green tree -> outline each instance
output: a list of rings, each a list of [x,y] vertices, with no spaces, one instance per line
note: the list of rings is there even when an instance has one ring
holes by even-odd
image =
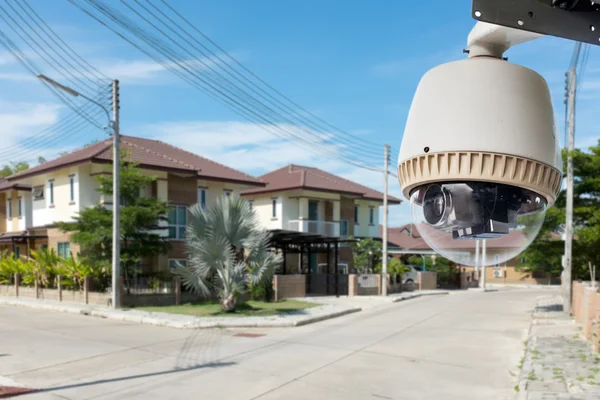
[[[121,246],[120,257],[126,285],[129,289],[130,279],[141,259],[167,253],[170,245],[168,239],[161,233],[167,228],[159,223],[167,220],[168,207],[166,203],[154,198],[140,197],[141,190],[157,178],[143,175],[137,164],[125,161],[126,156],[124,152],[121,156],[120,181],[121,203],[120,214],[120,228]],[[97,269],[108,267],[111,263],[112,245],[112,211],[100,204],[80,211],[72,223],[56,223],[63,232],[73,232],[72,241],[80,245],[82,256]],[[99,191],[106,196],[112,196],[112,175],[101,175],[95,178],[100,182]]]
[[[361,273],[365,272],[369,269],[373,270],[380,265],[382,258],[382,243],[371,238],[365,238],[352,243],[353,259],[353,265],[356,270]]]
[[[600,202],[600,140],[598,145],[590,147],[588,152],[577,149],[573,152],[574,180],[574,211],[573,215],[574,235],[577,239],[573,241],[573,268],[572,273],[574,279],[589,279],[588,261],[600,268]],[[558,239],[564,230],[566,210],[566,190],[562,190],[559,195],[553,207],[547,210],[544,223],[536,239],[521,255],[527,261],[517,268],[530,272],[541,271],[550,274],[560,274],[562,270],[562,256],[564,252],[564,241]],[[563,164],[566,173],[567,152],[563,151]]]
[[[403,274],[409,270],[409,268],[405,266],[401,259],[397,258],[389,258],[387,268],[387,272],[391,277],[393,282],[395,281],[399,281]],[[373,271],[378,274],[382,273],[382,262],[379,262]]]
[[[26,162],[22,161],[20,162],[11,162],[0,169],[0,178],[4,178],[19,172],[29,169],[30,165]]]
[[[262,228],[249,203],[236,196],[221,196],[211,208],[202,207],[199,203],[190,208],[191,220],[187,230],[186,246],[190,259],[188,266],[176,266],[174,273],[181,276],[184,286],[202,295],[217,294],[223,311],[228,312],[235,311],[238,297],[249,290],[251,286],[271,281],[275,268],[282,263],[283,259],[281,255],[269,251],[270,232]]]

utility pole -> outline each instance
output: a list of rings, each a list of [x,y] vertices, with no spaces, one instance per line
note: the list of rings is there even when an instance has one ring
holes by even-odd
[[[566,214],[565,245],[564,268],[563,282],[564,290],[563,309],[569,316],[571,312],[572,280],[572,250],[573,228],[573,185],[574,185],[572,152],[574,151],[575,125],[576,76],[575,67],[571,67],[569,71],[568,94],[568,136],[567,177]]]
[[[482,278],[481,282],[482,282],[481,288],[482,288],[484,292],[486,289],[486,265],[487,261],[486,254],[486,239],[484,239],[481,244],[481,260]]]
[[[112,93],[113,119],[112,123],[113,139],[113,231],[112,254],[112,307],[116,309],[121,305],[119,281],[120,273],[120,150],[119,127],[119,80],[113,80],[112,87]]]
[[[388,284],[387,275],[388,251],[388,180],[389,158],[390,158],[389,151],[389,145],[385,144],[384,147],[384,186],[383,209],[383,230],[382,239],[383,243],[382,252],[382,292],[382,296],[387,296],[387,282]]]
[[[480,241],[476,239],[475,244],[476,244],[475,261],[474,265],[475,275],[478,280],[478,284],[481,288],[481,279],[479,275],[480,257]]]

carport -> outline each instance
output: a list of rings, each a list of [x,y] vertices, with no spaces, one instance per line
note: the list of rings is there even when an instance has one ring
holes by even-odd
[[[281,252],[283,257],[283,265],[281,273],[284,275],[288,274],[287,263],[289,255],[299,255],[299,273],[306,276],[306,293],[312,295],[348,295],[348,270],[341,274],[338,267],[339,259],[339,245],[357,241],[353,239],[338,237],[330,237],[312,233],[284,230],[271,230],[271,247]],[[311,254],[326,254],[326,268],[325,273],[320,273],[317,268],[311,269],[309,263]]]

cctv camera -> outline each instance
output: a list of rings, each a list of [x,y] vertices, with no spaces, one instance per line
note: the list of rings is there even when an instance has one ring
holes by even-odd
[[[546,209],[554,203],[562,183],[560,157],[555,128],[555,119],[549,89],[544,79],[534,71],[508,62],[501,55],[508,46],[496,53],[474,47],[468,59],[440,65],[427,72],[419,83],[408,116],[399,155],[398,175],[404,196],[410,199],[413,219],[421,235],[435,251],[456,262],[468,265],[500,264],[518,255],[533,241],[543,223]],[[487,247],[486,260],[482,260],[477,250],[483,245]]]

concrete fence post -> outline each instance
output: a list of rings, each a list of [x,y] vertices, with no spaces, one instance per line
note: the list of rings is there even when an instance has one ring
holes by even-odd
[[[277,302],[280,300],[279,295],[279,288],[278,283],[279,285],[278,275],[274,274],[272,280],[273,289],[273,293],[274,301]]]
[[[123,277],[121,276],[119,276],[117,281],[118,283],[118,289],[120,292],[120,301],[121,307],[125,302],[125,291]]]
[[[88,304],[89,302],[89,291],[90,281],[89,276],[86,276],[84,279],[84,298],[85,304]]]
[[[62,279],[61,275],[57,275],[56,279],[57,279],[58,302],[62,302],[63,298],[62,291],[62,285],[61,281]]]
[[[175,304],[180,306],[181,302],[181,279],[179,276],[175,276],[173,280],[175,296]]]
[[[357,296],[358,294],[358,288],[357,275],[355,274],[349,274],[348,277],[348,296]]]
[[[16,273],[15,273],[14,279],[15,289],[15,296],[18,297],[19,297],[20,276],[20,274]]]

